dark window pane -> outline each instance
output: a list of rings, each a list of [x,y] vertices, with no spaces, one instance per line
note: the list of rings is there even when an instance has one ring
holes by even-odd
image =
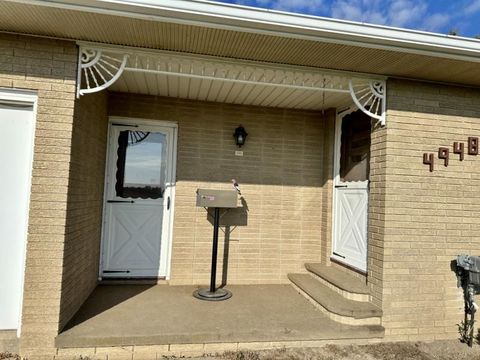
[[[342,122],[341,145],[340,174],[341,181],[363,181],[368,180],[369,176],[370,145],[371,125],[371,118],[359,110],[344,117]]]
[[[155,199],[163,197],[163,192],[165,187],[166,167],[166,136],[160,133],[136,131],[125,130],[120,132],[118,140],[118,151],[116,179],[116,196],[124,198],[148,198]]]

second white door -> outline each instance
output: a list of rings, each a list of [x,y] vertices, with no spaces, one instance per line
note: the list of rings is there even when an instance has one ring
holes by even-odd
[[[337,120],[336,139],[336,156],[334,184],[334,222],[332,258],[340,262],[365,272],[367,268],[367,229],[368,207],[370,148],[371,119],[359,110]]]

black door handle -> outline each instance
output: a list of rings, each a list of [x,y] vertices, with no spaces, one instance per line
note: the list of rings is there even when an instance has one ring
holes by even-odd
[[[335,188],[346,188],[349,186],[347,185],[335,185]]]
[[[167,201],[167,210],[171,209],[170,208],[170,196],[168,196]]]
[[[132,200],[107,200],[107,203],[132,203],[133,205],[134,201]]]

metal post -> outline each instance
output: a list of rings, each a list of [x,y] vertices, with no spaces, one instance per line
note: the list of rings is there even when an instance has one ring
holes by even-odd
[[[213,293],[215,292],[216,284],[217,256],[218,250],[218,240],[219,224],[220,216],[218,206],[214,210],[214,218],[213,241],[212,250],[211,269],[210,292]]]
[[[193,294],[193,296],[201,300],[214,301],[226,300],[232,296],[231,292],[227,290],[222,288],[216,289],[216,277],[217,263],[218,243],[218,239],[220,220],[220,210],[217,206],[214,209],[214,219],[213,240],[212,249],[211,270],[210,285],[209,289],[202,289],[196,290]]]

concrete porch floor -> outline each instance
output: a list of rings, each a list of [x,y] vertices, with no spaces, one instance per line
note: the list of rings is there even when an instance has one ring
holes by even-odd
[[[383,338],[384,331],[381,326],[352,326],[339,324],[331,320],[289,285],[259,285],[227,286],[233,293],[233,298],[220,302],[207,302],[196,299],[191,295],[197,287],[192,286],[144,285],[99,285],[62,333],[57,336],[56,343],[57,348],[112,346],[212,343],[327,340]]]

